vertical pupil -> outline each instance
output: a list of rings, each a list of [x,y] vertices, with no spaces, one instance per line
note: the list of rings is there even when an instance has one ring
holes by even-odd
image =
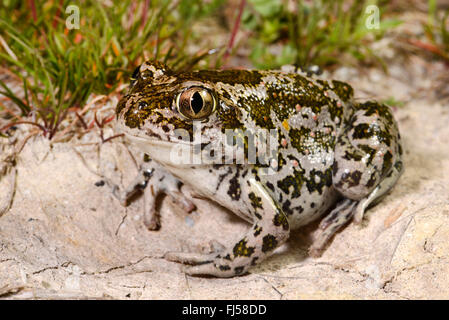
[[[191,100],[190,104],[192,109],[195,113],[196,114],[200,112],[202,110],[203,106],[203,100],[201,96],[198,92],[195,92],[191,98]]]

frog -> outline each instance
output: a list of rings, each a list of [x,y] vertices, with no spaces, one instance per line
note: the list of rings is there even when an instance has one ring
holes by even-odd
[[[123,134],[126,142],[133,145],[145,155],[139,175],[125,191],[115,193],[123,204],[137,189],[144,192],[144,224],[151,230],[158,230],[161,226],[155,203],[156,196],[167,194],[188,213],[196,208],[192,198],[181,191],[185,184],[199,197],[208,199],[225,208],[249,223],[250,227],[232,243],[218,245],[208,253],[176,251],[166,252],[163,258],[182,265],[186,274],[196,276],[231,277],[247,274],[251,268],[258,265],[289,239],[291,232],[320,219],[316,236],[308,251],[312,257],[319,257],[335,234],[352,221],[360,225],[367,209],[381,201],[393,187],[403,172],[402,149],[398,125],[389,106],[375,101],[356,102],[353,89],[347,82],[326,79],[302,70],[261,70],[239,69],[175,71],[160,61],[149,60],[141,64],[132,74],[129,91],[121,98],[116,107],[116,129]],[[185,148],[191,151],[190,156],[176,157]],[[271,148],[260,137],[269,136]],[[248,154],[256,153],[256,160]]]

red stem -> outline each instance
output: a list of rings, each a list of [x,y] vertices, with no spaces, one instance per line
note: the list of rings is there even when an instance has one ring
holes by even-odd
[[[34,0],[28,0],[28,3],[30,7],[30,9],[32,13],[32,15],[34,22],[37,22],[37,15],[36,8]]]
[[[43,126],[37,123],[29,121],[17,121],[19,122],[14,122],[7,125],[1,128],[0,127],[0,131],[3,131],[8,129],[13,126],[20,124],[28,124],[33,125],[38,127],[43,131],[44,135],[45,136],[47,132],[47,129]]]
[[[57,8],[54,19],[52,24],[53,28],[56,28],[58,21],[59,16],[60,18],[61,13],[61,9],[63,5],[63,1],[65,0],[60,0],[59,2],[59,6]]]
[[[123,136],[125,135],[122,133],[121,134],[117,134],[105,139],[104,138],[102,142],[105,143],[112,140],[113,139]]]
[[[225,61],[227,60],[233,47],[236,36],[239,29],[240,24],[243,11],[246,4],[246,0],[241,0],[238,15],[235,22],[232,32],[231,37],[229,42],[225,53],[223,59]]]
[[[146,0],[144,3],[143,9],[142,9],[141,26],[141,30],[143,30],[147,21],[148,11],[150,4],[150,0]]]
[[[131,27],[134,21],[134,15],[136,7],[136,2],[134,1],[132,1],[128,11],[129,15],[128,20],[128,24],[127,29],[129,30]]]

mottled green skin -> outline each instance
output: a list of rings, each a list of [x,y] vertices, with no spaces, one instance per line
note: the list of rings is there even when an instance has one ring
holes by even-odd
[[[192,274],[209,274],[217,276],[233,276],[244,272],[270,254],[288,238],[290,230],[300,227],[322,216],[331,208],[336,207],[324,220],[325,227],[312,248],[312,253],[319,251],[334,233],[354,216],[360,220],[367,206],[379,199],[393,186],[402,171],[401,152],[398,129],[389,108],[375,102],[353,103],[353,89],[346,83],[308,77],[301,73],[286,73],[278,71],[250,71],[246,70],[202,71],[175,73],[162,64],[152,61],[143,64],[135,74],[130,92],[117,104],[118,125],[130,138],[137,137],[149,142],[140,146],[170,174],[194,188],[198,193],[219,203],[252,224],[252,228],[238,242],[219,253],[211,256],[172,254],[167,257],[177,262],[197,264],[187,271]],[[164,153],[156,147],[156,141],[177,145],[179,138],[175,133],[175,129],[183,129],[193,135],[193,122],[178,112],[175,99],[184,89],[201,86],[209,91],[217,101],[215,111],[202,121],[200,154],[205,155],[225,144],[230,145],[235,139],[220,139],[227,129],[232,129],[240,137],[242,132],[255,132],[271,129],[277,131],[278,146],[275,157],[268,162],[224,164],[222,157],[211,162],[180,167],[160,155]],[[250,142],[248,137],[243,137],[245,156]]]
[[[337,100],[324,95],[323,89],[331,89],[337,94],[339,99],[346,102],[351,99],[353,92],[352,88],[347,84],[339,81],[334,81],[330,84],[324,81],[315,84],[301,74],[290,74],[288,79],[274,83],[265,83],[268,95],[264,100],[263,105],[252,96],[246,97],[238,97],[237,107],[243,108],[250,113],[251,117],[259,126],[269,129],[275,127],[271,120],[271,111],[275,112],[280,121],[287,119],[296,111],[293,107],[297,104],[310,107],[314,113],[319,113],[323,105],[332,106],[330,112],[332,117],[342,117],[342,107],[336,106]],[[138,80],[131,88],[127,96],[121,100],[117,107],[117,116],[121,113],[127,101],[135,95],[140,97],[139,102],[147,105],[140,109],[136,102],[125,114],[126,125],[131,128],[141,127],[151,114],[157,114],[157,109],[173,108],[173,99],[186,81],[195,81],[209,84],[213,86],[217,83],[222,83],[229,86],[242,85],[247,89],[255,89],[263,83],[262,78],[270,72],[263,71],[233,70],[219,70],[215,71],[203,70],[202,71],[186,72],[177,74],[172,71],[165,72],[164,77],[160,79],[167,82],[160,81],[156,82],[151,78]],[[232,129],[239,128],[245,130],[245,123],[241,122],[241,114],[231,105],[227,105],[227,108],[218,108],[217,115],[223,129]],[[171,120],[160,117],[156,120],[161,126],[171,121],[178,128],[191,128],[191,123],[182,121],[178,122],[176,118]],[[229,92],[220,92],[219,100],[228,101],[232,98]],[[284,86],[290,87],[288,93]],[[285,108],[278,108],[281,103]]]

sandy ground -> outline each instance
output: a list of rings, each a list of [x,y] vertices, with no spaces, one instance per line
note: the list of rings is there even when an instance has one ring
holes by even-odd
[[[227,279],[192,277],[183,274],[180,265],[161,259],[165,251],[192,250],[208,250],[213,239],[226,244],[238,237],[248,226],[233,215],[205,200],[195,200],[198,209],[188,216],[167,198],[161,202],[162,229],[158,231],[147,231],[142,222],[142,199],[137,197],[128,207],[122,207],[107,187],[95,185],[104,175],[125,186],[136,174],[136,166],[126,147],[117,139],[100,145],[97,130],[79,140],[51,144],[47,139],[37,136],[29,140],[18,157],[14,199],[10,209],[0,219],[0,297],[9,298],[224,299],[449,299],[449,103],[436,94],[434,78],[445,71],[441,64],[429,65],[417,57],[396,67],[392,66],[388,76],[374,69],[363,73],[350,69],[339,69],[334,76],[353,83],[359,98],[395,99],[406,103],[394,111],[399,124],[405,151],[405,172],[392,192],[378,205],[368,211],[362,228],[351,224],[336,236],[321,258],[308,257],[307,251],[316,230],[316,224],[292,234],[288,243],[248,275]],[[7,199],[14,172],[9,170],[0,180],[0,209]],[[9,147],[7,139],[1,139],[3,161]],[[108,128],[104,136],[110,136],[114,133]]]

